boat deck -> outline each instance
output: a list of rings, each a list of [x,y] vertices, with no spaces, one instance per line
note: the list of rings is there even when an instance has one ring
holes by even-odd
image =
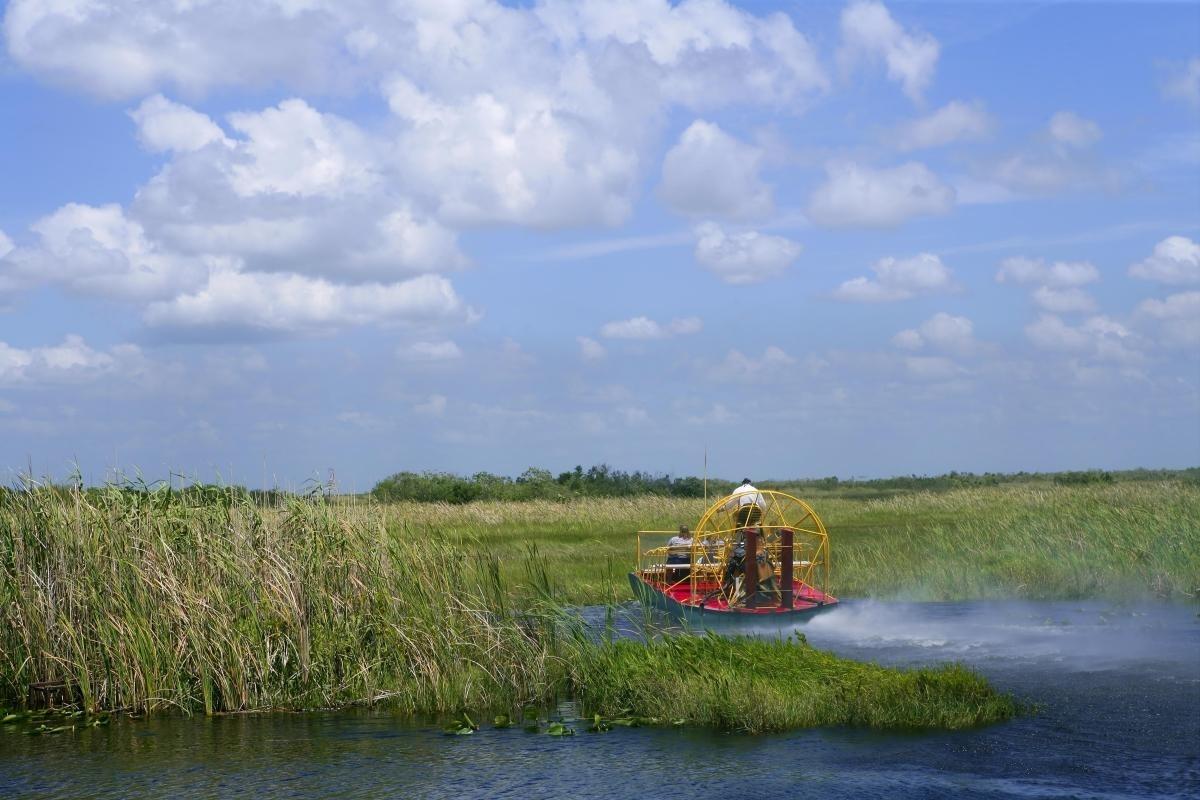
[[[771,603],[760,602],[754,609],[736,605],[732,610],[719,590],[720,582],[710,580],[697,580],[694,585],[690,580],[669,584],[644,575],[640,578],[645,585],[680,605],[712,611],[716,611],[758,614],[787,613],[809,609],[831,603],[837,603],[836,599],[799,581],[793,581],[793,604],[791,609]]]

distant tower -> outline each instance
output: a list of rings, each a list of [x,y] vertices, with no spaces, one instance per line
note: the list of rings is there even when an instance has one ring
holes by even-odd
[[[334,468],[330,467],[328,472],[327,495],[334,496],[337,492],[336,474]]]

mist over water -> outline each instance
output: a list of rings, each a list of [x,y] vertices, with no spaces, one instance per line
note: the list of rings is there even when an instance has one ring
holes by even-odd
[[[1027,667],[1036,665],[1074,671],[1091,671],[1153,665],[1182,671],[1190,666],[1200,681],[1200,618],[1195,607],[1146,604],[1125,606],[1095,601],[1056,602],[978,601],[967,603],[906,603],[865,600],[847,602],[797,628],[813,646],[861,658],[897,663],[960,661],[997,670],[1005,665]]]

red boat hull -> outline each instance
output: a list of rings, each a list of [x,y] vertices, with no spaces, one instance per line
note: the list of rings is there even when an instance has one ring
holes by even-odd
[[[833,597],[798,581],[793,581],[793,603],[791,609],[775,605],[762,605],[756,608],[730,607],[722,596],[717,582],[697,582],[694,593],[690,581],[670,586],[643,578],[636,573],[629,573],[631,589],[643,605],[666,613],[678,622],[692,624],[706,624],[714,622],[769,622],[773,623],[796,622],[835,607],[838,601]]]

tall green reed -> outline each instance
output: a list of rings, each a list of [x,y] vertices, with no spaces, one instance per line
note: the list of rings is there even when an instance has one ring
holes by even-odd
[[[0,507],[0,688],[7,697],[20,697],[28,683],[63,680],[79,688],[88,707],[149,708],[168,706],[213,711],[282,707],[319,707],[387,697],[400,708],[436,711],[474,704],[536,702],[552,696],[561,682],[561,667],[536,626],[530,627],[505,609],[506,592],[498,588],[496,559],[454,548],[436,539],[393,535],[369,508],[347,513],[321,501],[295,500],[279,511],[262,511],[250,503],[183,496],[161,487],[148,493],[39,490],[6,494]]]
[[[59,682],[70,687],[88,709],[178,709],[195,712],[314,708],[383,701],[402,711],[435,713],[541,705],[569,695],[599,713],[676,720],[752,732],[818,724],[953,727],[1006,718],[1013,708],[985,683],[961,668],[913,673],[860,665],[792,643],[671,637],[647,641],[612,641],[566,611],[564,589],[571,581],[544,553],[544,541],[525,542],[517,557],[452,528],[446,516],[422,507],[337,506],[321,498],[293,499],[279,509],[263,509],[231,492],[174,492],[167,486],[91,490],[38,488],[0,494],[0,701],[20,704],[30,683]],[[599,580],[616,581],[615,561],[602,562]],[[579,523],[573,532],[593,529],[596,507]],[[514,564],[525,572],[519,583],[505,577]],[[826,682],[823,691],[810,691],[813,679]]]

